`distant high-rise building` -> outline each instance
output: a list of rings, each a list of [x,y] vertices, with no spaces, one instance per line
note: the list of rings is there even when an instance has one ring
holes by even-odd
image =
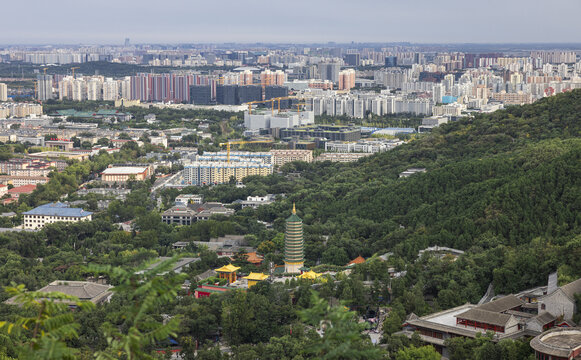
[[[433,94],[433,101],[435,104],[442,103],[442,99],[445,93],[445,87],[444,85],[440,83],[441,84],[435,84],[433,87],[432,96]]]
[[[211,104],[211,85],[197,85],[190,87],[190,102],[195,105],[207,105]]]
[[[444,76],[444,79],[443,83],[445,87],[445,91],[448,92],[450,92],[451,91],[453,86],[454,86],[455,78],[454,74],[448,74]]]
[[[0,101],[7,101],[7,96],[8,92],[7,89],[7,85],[3,83],[0,83]]]
[[[339,76],[338,89],[341,90],[348,90],[354,87],[355,87],[355,70],[351,69],[345,69],[347,70],[340,71]]]
[[[253,101],[258,101],[262,100],[262,87],[254,85],[250,85],[248,86],[239,86],[238,91],[237,102],[241,104]]]
[[[290,217],[286,219],[285,244],[285,256],[284,260],[286,273],[299,273],[301,268],[304,266],[304,249],[303,228],[302,219],[296,215],[296,209],[293,203],[293,209]]]
[[[271,71],[267,69],[260,74],[261,84],[262,85],[277,85],[281,86],[285,83],[287,76],[286,78],[286,73],[280,70],[272,71]]]
[[[354,53],[352,54],[346,54],[345,57],[345,64],[351,66],[359,66],[360,64],[360,54],[358,53]]]
[[[124,46],[127,47],[131,46],[130,45],[130,38],[125,38]]]
[[[216,101],[218,104],[233,105],[238,105],[238,95],[237,97],[238,89],[238,85],[217,85],[216,88]]]
[[[53,79],[52,75],[37,75],[38,100],[43,101],[47,100],[52,99],[53,96],[52,91]]]
[[[396,67],[397,65],[397,56],[389,56],[385,57],[385,67]]]
[[[284,97],[288,96],[288,87],[282,86],[266,86],[265,89],[264,100],[268,100],[273,98]],[[281,106],[282,108],[283,104],[281,101]]]
[[[318,65],[319,67],[319,73],[321,77],[322,80],[328,80],[334,83],[338,83],[339,79],[340,64],[338,63],[322,63]]]

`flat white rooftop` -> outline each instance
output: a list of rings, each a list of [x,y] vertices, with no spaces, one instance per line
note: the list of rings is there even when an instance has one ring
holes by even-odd
[[[147,171],[147,167],[111,167],[113,168],[108,168],[103,171],[102,174],[111,175],[111,174],[118,175],[124,175],[137,174],[142,173]]]

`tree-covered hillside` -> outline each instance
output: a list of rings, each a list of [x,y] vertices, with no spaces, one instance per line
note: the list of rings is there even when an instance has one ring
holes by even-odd
[[[305,220],[309,242],[306,256],[313,262],[322,258],[340,263],[346,258],[352,259],[358,255],[369,256],[377,252],[393,251],[403,258],[414,259],[420,249],[433,245],[447,246],[469,251],[468,258],[479,256],[487,259],[479,265],[485,268],[478,280],[482,290],[494,278],[493,270],[507,264],[492,252],[507,256],[513,252],[526,259],[533,240],[538,238],[548,250],[553,245],[560,256],[533,259],[531,266],[520,266],[515,269],[516,282],[494,280],[500,291],[512,291],[544,281],[548,273],[562,265],[562,276],[581,276],[581,269],[572,259],[567,264],[567,248],[581,232],[581,90],[544,99],[532,105],[516,107],[441,126],[432,133],[386,153],[375,155],[353,164],[311,164],[303,173],[303,177],[288,184],[289,202],[276,204],[261,212],[266,219],[288,211],[290,202],[296,202],[299,213]],[[411,167],[425,167],[428,172],[399,179],[399,173]],[[331,235],[325,245],[320,235]],[[256,182],[265,182],[269,180],[252,179]],[[565,263],[572,268],[563,268]]]

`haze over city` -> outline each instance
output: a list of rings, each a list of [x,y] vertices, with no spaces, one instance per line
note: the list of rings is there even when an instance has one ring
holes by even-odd
[[[557,0],[549,2],[535,0],[445,1],[419,0],[404,1],[344,0],[299,0],[291,2],[256,0],[243,2],[230,0],[222,2],[177,0],[165,2],[142,1],[138,0],[81,2],[70,0],[43,1],[35,0],[31,2],[18,1],[4,2],[2,6],[3,30],[0,34],[0,44],[114,44],[129,36],[135,43],[277,42],[313,43],[333,41],[340,42],[486,43],[579,42],[581,2],[574,0]]]

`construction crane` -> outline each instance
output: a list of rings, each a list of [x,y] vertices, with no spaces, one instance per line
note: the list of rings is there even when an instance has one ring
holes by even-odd
[[[81,67],[73,67],[71,68],[72,72],[72,77],[75,78],[75,69],[79,69]]]
[[[263,100],[247,102],[249,114],[251,115],[252,113],[252,106],[253,104],[266,103],[270,102],[271,104],[271,108],[273,116],[274,114],[274,102],[277,101],[278,103],[278,112],[281,112],[280,103],[281,100],[296,99],[296,97],[292,96],[288,96],[286,97],[282,97],[272,98],[267,100]]]
[[[230,151],[231,145],[241,144],[260,143],[270,143],[273,141],[271,140],[257,140],[255,141],[229,141],[225,143],[220,143],[219,146],[222,146],[226,145],[227,149],[227,163],[230,163]]]
[[[271,99],[267,100],[263,100],[247,102],[249,114],[251,115],[252,113],[252,106],[253,104],[266,103],[270,102],[271,103],[271,107],[272,115],[274,115],[274,103],[275,99]]]
[[[297,108],[297,112],[300,118],[300,106],[305,105],[309,105],[306,103],[298,103],[296,104]]]
[[[44,73],[45,76],[46,74],[46,72],[48,68],[46,67],[44,68],[42,68],[42,69]]]

